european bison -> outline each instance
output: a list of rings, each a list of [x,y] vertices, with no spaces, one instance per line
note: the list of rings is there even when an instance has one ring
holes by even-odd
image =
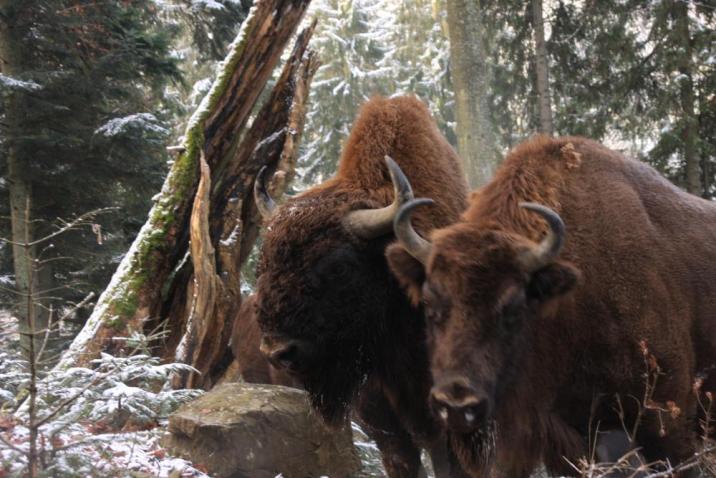
[[[389,99],[373,98],[361,108],[342,155],[336,176],[274,208],[259,178],[256,187],[257,205],[266,219],[257,286],[258,319],[264,335],[261,348],[273,363],[291,372],[310,394],[313,406],[329,424],[343,421],[351,407],[382,452],[385,467],[390,477],[416,477],[421,470],[419,448],[430,449],[435,466],[445,475],[447,449],[438,423],[432,419],[426,400],[431,385],[422,312],[414,310],[389,271],[383,251],[393,239],[392,220],[399,204],[411,196],[397,186],[405,185],[405,179],[397,176],[395,192],[390,178],[398,168],[388,160],[390,175],[383,158],[388,155],[400,165],[418,193],[436,198],[436,208],[416,216],[416,227],[424,233],[455,221],[466,206],[467,188],[457,155],[439,132],[426,107],[413,96]]]
[[[647,368],[661,367],[650,404],[667,411],[646,410],[635,439],[648,459],[669,459],[673,464],[691,456],[695,449],[697,405],[691,385],[697,375],[712,370],[716,364],[716,205],[682,192],[641,162],[624,159],[621,155],[585,138],[535,138],[517,147],[506,159],[493,180],[477,194],[459,222],[430,234],[430,243],[412,229],[409,218],[415,207],[428,201],[415,200],[402,207],[394,223],[400,241],[386,251],[391,268],[416,301],[422,299],[427,318],[431,369],[434,382],[430,397],[431,407],[443,421],[464,466],[480,477],[491,458],[506,476],[528,476],[541,458],[552,473],[573,474],[564,457],[574,460],[587,454],[587,437],[599,423],[600,429],[621,429],[615,396],[620,396],[627,428],[635,425],[637,402],[644,401]]]
[[[268,360],[260,351],[261,333],[256,315],[256,295],[252,294],[244,299],[233,325],[232,331],[231,346],[234,357],[238,364],[238,368],[242,378],[248,383],[263,383],[296,387],[296,380],[284,371],[276,368],[270,364]]]

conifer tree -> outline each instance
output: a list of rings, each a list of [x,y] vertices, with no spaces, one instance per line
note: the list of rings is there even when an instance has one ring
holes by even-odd
[[[1,133],[0,175],[6,179],[0,186],[0,194],[10,199],[12,222],[0,222],[0,235],[18,242],[48,234],[59,222],[96,208],[117,207],[114,213],[103,216],[93,230],[75,231],[56,239],[49,249],[35,250],[29,258],[14,257],[14,273],[17,291],[21,298],[27,289],[22,277],[28,261],[41,260],[39,289],[46,307],[54,300],[78,299],[91,290],[100,292],[141,223],[153,194],[166,171],[164,141],[169,132],[166,122],[169,113],[161,102],[166,83],[181,81],[176,61],[170,54],[170,42],[173,32],[157,22],[156,7],[153,1],[95,2],[84,0],[29,0],[21,2],[6,0],[0,3],[0,41],[2,56],[0,83]]]

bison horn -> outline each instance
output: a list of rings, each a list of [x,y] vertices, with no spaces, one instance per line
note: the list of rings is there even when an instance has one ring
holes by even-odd
[[[349,212],[343,219],[343,224],[346,229],[359,237],[366,239],[372,239],[391,232],[394,218],[399,208],[405,203],[413,198],[413,194],[411,186],[403,172],[394,160],[386,155],[385,160],[393,184],[394,192],[394,199],[393,203],[385,207],[377,209],[362,209]]]
[[[433,199],[423,198],[411,200],[401,207],[394,221],[394,230],[396,236],[409,254],[422,263],[426,265],[431,249],[431,243],[422,237],[416,232],[411,223],[410,216],[415,208],[423,205],[434,204]]]
[[[525,253],[520,259],[521,264],[527,272],[533,272],[549,264],[557,257],[563,245],[565,234],[565,227],[563,221],[557,213],[548,207],[536,203],[528,202],[521,202],[520,207],[530,210],[540,215],[547,223],[549,227],[548,233],[542,241],[534,248]]]
[[[263,166],[258,173],[254,183],[254,200],[260,214],[264,220],[268,220],[271,216],[276,206],[275,202],[271,197],[268,192],[265,185],[264,178],[267,168],[267,166]]]

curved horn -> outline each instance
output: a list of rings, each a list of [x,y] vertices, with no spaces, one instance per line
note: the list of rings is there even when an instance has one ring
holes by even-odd
[[[383,208],[375,209],[365,209],[350,211],[343,219],[343,225],[347,230],[364,239],[371,239],[391,232],[393,225],[393,219],[402,205],[413,198],[413,193],[409,182],[400,168],[394,160],[386,155],[385,159],[394,188],[394,199],[393,203]]]
[[[548,233],[542,241],[534,248],[526,253],[520,258],[520,262],[527,272],[533,272],[551,263],[558,255],[563,245],[565,234],[565,226],[560,216],[553,210],[545,206],[536,203],[528,202],[522,202],[518,205],[521,207],[539,214],[547,223],[549,227]]]
[[[433,199],[423,198],[412,200],[403,205],[398,212],[394,220],[394,230],[396,236],[409,254],[422,263],[426,265],[431,249],[431,243],[419,235],[412,226],[410,216],[415,208],[423,205],[434,204]]]
[[[267,169],[267,166],[263,166],[257,174],[254,184],[254,200],[260,214],[264,220],[268,220],[271,216],[276,206],[275,201],[270,196],[266,188],[264,180],[265,173]]]

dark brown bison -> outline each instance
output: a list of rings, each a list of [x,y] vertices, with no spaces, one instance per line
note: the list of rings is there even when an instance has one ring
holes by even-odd
[[[257,205],[267,218],[258,270],[257,297],[259,323],[264,334],[261,348],[273,363],[291,372],[310,394],[313,405],[328,423],[340,423],[351,409],[380,448],[388,475],[414,477],[421,471],[419,448],[428,448],[438,469],[446,467],[446,443],[426,404],[431,385],[422,312],[414,310],[389,271],[383,251],[393,239],[392,220],[401,202],[409,198],[409,191],[394,188],[390,175],[402,173],[396,165],[386,168],[385,155],[389,155],[402,168],[418,194],[434,196],[437,207],[416,216],[416,226],[423,234],[456,220],[466,205],[467,188],[458,156],[440,134],[426,107],[412,96],[389,99],[374,98],[363,106],[346,143],[336,176],[275,208],[257,179]],[[403,177],[395,177],[397,186],[408,184]]]
[[[296,380],[284,371],[276,368],[270,364],[268,360],[260,351],[261,332],[256,315],[256,295],[252,294],[244,299],[233,325],[231,340],[231,348],[242,378],[248,383],[262,383],[297,387]]]
[[[402,207],[394,224],[401,244],[392,245],[386,253],[392,269],[414,299],[423,301],[426,312],[432,376],[431,407],[443,421],[464,466],[478,477],[491,459],[506,476],[527,476],[542,458],[551,472],[573,474],[565,459],[585,456],[590,428],[621,430],[615,397],[621,397],[625,425],[633,427],[637,413],[636,403],[645,401],[645,361],[652,353],[661,370],[649,403],[669,411],[646,410],[635,439],[648,459],[669,459],[673,464],[692,455],[695,449],[697,405],[691,382],[716,366],[716,205],[680,191],[645,164],[630,160],[586,138],[535,138],[517,147],[506,159],[493,180],[476,195],[459,222],[421,237],[410,227],[412,209],[427,201],[415,200]]]

